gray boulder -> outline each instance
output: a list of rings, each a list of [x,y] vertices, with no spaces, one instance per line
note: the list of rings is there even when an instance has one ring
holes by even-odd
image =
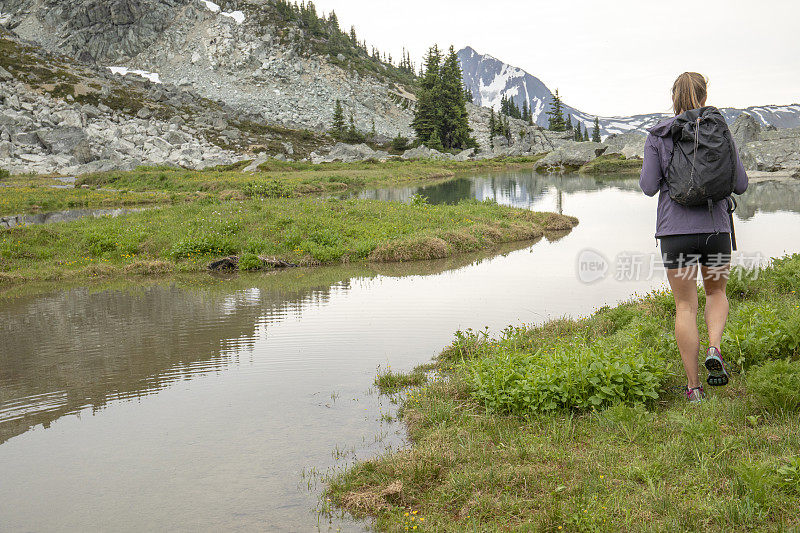
[[[622,155],[628,159],[636,158],[643,159],[644,155],[644,148],[646,137],[644,133],[633,131],[621,134],[611,135],[605,139],[604,144],[608,144],[608,149],[603,153],[608,154],[617,153]]]
[[[771,140],[762,140],[747,143],[739,153],[746,170],[775,171],[800,167],[800,136],[780,138]]]
[[[423,159],[450,160],[455,158],[452,154],[444,153],[429,148],[423,145],[419,146],[419,147],[408,150],[401,155],[401,158],[406,160]]]
[[[348,162],[360,161],[368,159],[376,159],[380,160],[388,158],[389,154],[383,151],[376,151],[365,144],[351,145],[344,143],[337,143],[326,156],[314,153],[311,154],[312,162],[316,164],[320,163],[337,161]]]
[[[2,67],[0,67],[0,81],[7,82],[14,80],[14,78],[12,74]]]
[[[563,145],[550,152],[536,164],[536,170],[547,170],[562,169],[570,167],[577,168],[591,161],[606,151],[608,147],[606,144],[590,142],[571,142]]]
[[[736,119],[731,129],[731,132],[736,145],[739,148],[744,147],[747,143],[759,140],[759,136],[761,132],[761,127],[758,121],[751,115],[747,113],[741,113]]]
[[[475,149],[467,149],[462,151],[455,155],[453,159],[456,161],[467,161],[474,157]]]
[[[41,130],[36,133],[38,139],[48,152],[52,154],[71,154],[78,146],[87,139],[86,133],[81,128],[75,127],[62,127],[50,130]]]

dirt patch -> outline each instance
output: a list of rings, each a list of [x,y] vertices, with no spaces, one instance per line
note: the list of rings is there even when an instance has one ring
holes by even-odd
[[[371,515],[375,515],[380,511],[384,509],[388,509],[393,506],[404,505],[403,488],[403,484],[399,479],[384,487],[369,487],[356,491],[349,492],[343,496],[342,501],[343,507],[351,511]]]

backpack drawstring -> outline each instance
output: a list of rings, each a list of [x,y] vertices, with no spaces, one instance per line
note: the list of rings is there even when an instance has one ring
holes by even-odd
[[[698,116],[696,123],[694,145],[694,149],[692,165],[692,169],[690,179],[692,183],[695,171],[695,167],[696,157],[699,146],[699,132],[700,122],[702,117]]]

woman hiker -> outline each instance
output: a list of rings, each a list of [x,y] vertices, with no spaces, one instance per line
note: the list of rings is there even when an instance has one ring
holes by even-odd
[[[702,277],[706,295],[705,318],[708,330],[709,346],[704,363],[709,373],[708,385],[719,386],[728,384],[729,374],[720,349],[721,341],[729,310],[726,289],[730,266],[732,247],[731,235],[732,225],[728,201],[722,201],[689,207],[674,200],[671,196],[667,181],[674,145],[672,129],[678,115],[696,117],[700,112],[683,114],[706,106],[707,80],[697,72],[685,72],[677,78],[672,88],[673,109],[676,116],[664,120],[651,129],[646,140],[643,167],[640,178],[640,188],[648,197],[659,193],[655,236],[660,242],[662,257],[676,305],[675,336],[688,380],[685,393],[688,402],[700,402],[705,395],[699,376],[698,359],[700,340],[696,319],[698,308],[697,281],[698,267]],[[748,187],[748,178],[729,133],[727,137],[733,156],[729,168],[733,173],[733,193],[742,194]],[[697,118],[697,131],[700,131],[700,118]],[[694,175],[696,158],[691,167]],[[695,138],[695,155],[698,146]]]

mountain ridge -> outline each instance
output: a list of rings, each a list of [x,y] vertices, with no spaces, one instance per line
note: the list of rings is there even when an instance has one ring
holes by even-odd
[[[521,108],[526,98],[533,113],[534,122],[543,127],[549,126],[547,113],[553,101],[553,93],[541,80],[523,69],[504,62],[491,54],[481,54],[469,45],[458,51],[458,56],[461,63],[464,84],[471,92],[476,105],[499,109],[502,96],[510,97]],[[598,117],[602,137],[636,131],[643,133],[658,122],[673,115],[669,113],[658,112],[623,116],[600,116],[584,112],[565,103],[564,114],[569,114],[572,118],[573,123],[579,122],[590,131],[593,127],[594,117]],[[745,108],[724,107],[719,109],[730,124],[743,112],[751,114],[764,127],[792,128],[800,126],[800,104],[794,103],[786,105],[756,105]]]

